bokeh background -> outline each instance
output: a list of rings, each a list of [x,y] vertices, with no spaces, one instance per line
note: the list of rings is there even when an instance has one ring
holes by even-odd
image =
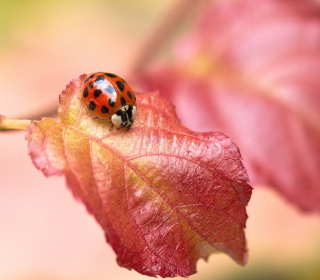
[[[115,72],[124,77],[129,74],[144,44],[178,1],[166,0],[157,1],[139,0],[132,1],[116,0],[84,0],[80,1],[70,0],[45,1],[35,0],[0,0],[0,114],[10,117],[22,118],[51,112],[58,104],[58,96],[68,82],[80,74],[101,71]],[[42,173],[36,170],[27,154],[27,147],[24,130],[16,132],[1,132],[0,137],[0,279],[8,280],[41,279],[55,280],[68,279],[147,279],[147,277],[117,266],[114,252],[106,243],[101,229],[91,216],[87,214],[83,206],[74,199],[65,185],[64,178],[45,178]],[[198,273],[189,279],[320,279],[320,228],[319,217],[314,214],[304,214],[282,199],[277,193],[263,186],[255,187],[248,209],[249,218],[246,232],[249,250],[249,263],[244,267],[237,266],[226,254],[212,255],[207,263],[201,260],[198,263]]]

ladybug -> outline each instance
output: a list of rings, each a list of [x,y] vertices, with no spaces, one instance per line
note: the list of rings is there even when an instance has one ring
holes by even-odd
[[[136,103],[136,98],[130,86],[126,82],[125,80],[115,74],[102,72],[97,72],[89,75],[84,81],[81,88],[83,98],[89,110],[93,112],[97,117],[109,120],[113,126],[129,130],[134,122],[137,110]]]

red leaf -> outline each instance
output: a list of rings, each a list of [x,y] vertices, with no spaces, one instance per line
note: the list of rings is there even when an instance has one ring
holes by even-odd
[[[118,264],[129,269],[134,269],[143,274],[151,276],[159,275],[163,277],[188,276],[196,272],[196,263],[199,258],[207,259],[212,252],[220,251],[229,254],[238,264],[245,264],[247,256],[244,228],[247,217],[245,207],[250,199],[251,188],[247,183],[248,178],[240,158],[240,154],[235,144],[226,136],[220,132],[195,133],[182,126],[178,120],[172,105],[155,93],[143,94],[136,93],[138,101],[138,118],[130,131],[111,130],[106,120],[94,118],[86,108],[79,95],[79,87],[85,75],[70,83],[60,97],[60,122],[46,118],[32,124],[29,128],[28,134],[29,152],[33,162],[46,176],[62,174],[66,176],[68,186],[76,197],[81,200],[103,228],[107,239],[116,253]]]
[[[206,12],[193,32],[177,46],[177,51],[168,65],[157,70],[149,71],[142,79],[146,90],[156,89],[176,105],[178,115],[186,126],[195,130],[221,130],[232,136],[241,148],[242,154],[247,163],[251,181],[255,184],[271,185],[292,202],[304,210],[320,212],[320,78],[320,8],[318,2],[303,0],[282,1],[278,0],[238,0],[215,3]]]

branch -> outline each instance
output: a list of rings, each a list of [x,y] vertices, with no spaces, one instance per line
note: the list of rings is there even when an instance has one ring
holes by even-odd
[[[30,120],[25,120],[9,119],[1,115],[0,116],[0,131],[7,131],[19,129],[26,129],[30,125],[32,121]]]

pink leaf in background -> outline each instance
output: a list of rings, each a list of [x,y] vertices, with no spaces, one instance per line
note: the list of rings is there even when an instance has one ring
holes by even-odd
[[[277,190],[290,201],[301,209],[309,211],[320,211],[320,64],[320,7],[318,2],[305,0],[294,0],[290,1],[280,0],[239,0],[231,1],[214,2],[192,32],[177,45],[175,54],[169,65],[154,68],[138,78],[142,89],[147,90],[157,89],[177,106],[177,112],[183,124],[196,131],[218,130],[230,135],[239,145],[248,168],[251,180],[254,184],[269,185]]]

